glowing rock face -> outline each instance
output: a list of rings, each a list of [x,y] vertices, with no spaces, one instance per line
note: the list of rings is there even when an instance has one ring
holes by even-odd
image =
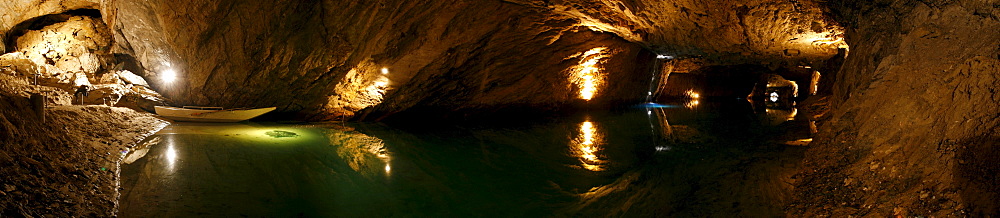
[[[336,114],[341,114],[345,117],[353,116],[355,111],[382,103],[386,94],[391,88],[390,80],[388,76],[389,72],[387,68],[380,68],[369,62],[365,62],[352,69],[339,84],[335,90],[335,94],[329,97],[326,107],[327,113]]]
[[[579,91],[579,98],[590,101],[598,92],[600,87],[604,84],[606,77],[602,72],[602,69],[597,66],[603,58],[609,56],[605,53],[606,47],[599,47],[590,50],[581,54],[577,54],[569,58],[581,57],[581,60],[579,64],[571,69],[571,75],[569,79],[571,83],[575,84]]]

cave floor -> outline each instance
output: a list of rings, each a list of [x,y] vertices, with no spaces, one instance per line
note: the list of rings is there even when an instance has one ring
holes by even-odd
[[[607,216],[782,216],[790,196],[794,174],[806,147],[789,145],[785,142],[809,137],[806,115],[752,107],[744,100],[638,106],[615,112],[586,113],[515,125],[440,126],[394,126],[366,123],[300,123],[174,124],[148,139],[150,147],[133,151],[123,164],[119,215],[125,217],[170,216],[305,216],[309,217],[372,216]]]

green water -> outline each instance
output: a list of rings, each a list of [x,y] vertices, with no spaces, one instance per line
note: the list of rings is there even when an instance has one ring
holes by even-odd
[[[301,217],[469,217],[614,216],[780,216],[789,196],[791,178],[805,148],[782,143],[808,137],[808,122],[803,115],[791,116],[771,110],[754,109],[744,102],[705,102],[687,109],[683,104],[633,108],[617,112],[594,112],[544,120],[497,126],[388,125],[367,123],[313,124],[246,123],[227,125],[177,123],[150,138],[151,146],[128,155],[134,162],[122,166],[122,185],[119,215],[125,217]]]

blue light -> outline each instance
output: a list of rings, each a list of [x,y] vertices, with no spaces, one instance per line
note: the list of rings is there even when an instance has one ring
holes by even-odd
[[[666,105],[654,103],[646,103],[644,104],[639,105],[636,107],[645,108],[677,108],[681,106],[677,105]]]

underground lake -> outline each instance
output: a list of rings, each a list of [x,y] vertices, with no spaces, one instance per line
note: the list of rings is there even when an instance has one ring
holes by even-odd
[[[646,104],[609,112],[588,112],[517,124],[489,125],[390,125],[375,123],[256,123],[218,124],[176,123],[148,138],[145,145],[127,155],[121,171],[120,217],[257,216],[355,217],[387,216],[601,216],[617,214],[628,216],[697,216],[720,215],[743,216],[780,216],[791,192],[792,177],[805,149],[791,142],[809,138],[808,119],[793,112],[775,113],[771,109],[755,108],[745,100],[718,100],[667,104]]]
[[[378,1],[134,0],[0,0],[0,217],[750,217],[1000,217],[1000,94],[1000,7],[998,0],[842,1],[812,0],[682,0],[660,1],[610,0],[382,0]],[[236,122],[228,124],[198,124],[194,122]]]

